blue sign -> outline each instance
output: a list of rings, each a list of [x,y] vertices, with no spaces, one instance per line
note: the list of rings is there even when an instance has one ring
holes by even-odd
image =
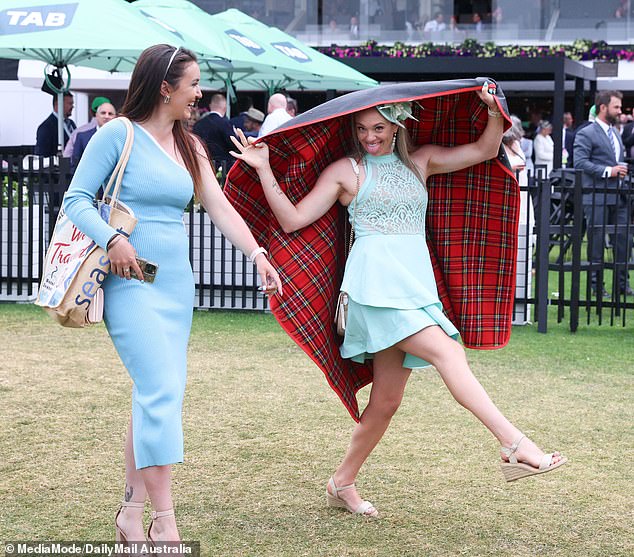
[[[67,27],[71,24],[79,2],[72,3],[19,8],[11,8],[0,11],[0,35],[6,35],[26,33],[30,33],[38,31],[57,30]]]
[[[229,37],[236,41],[255,55],[258,56],[264,53],[265,49],[256,42],[234,29],[229,29],[224,31]]]
[[[298,47],[289,42],[279,42],[275,43],[271,43],[271,45],[285,55],[294,60],[298,62],[303,63],[310,62],[311,58],[303,51]]]

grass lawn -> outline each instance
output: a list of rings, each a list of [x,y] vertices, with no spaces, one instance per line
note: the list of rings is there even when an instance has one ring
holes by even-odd
[[[345,450],[353,422],[317,368],[267,314],[197,312],[194,316],[184,417],[186,463],[174,469],[174,495],[183,539],[200,540],[204,556],[500,556],[630,556],[634,554],[634,426],[634,327],[583,326],[573,335],[552,320],[547,335],[538,334],[534,326],[516,328],[508,346],[498,351],[468,351],[473,370],[502,410],[544,449],[561,449],[571,462],[555,473],[506,484],[499,471],[497,443],[474,418],[454,402],[436,373],[430,370],[413,373],[403,404],[386,436],[364,468],[359,480],[360,493],[375,504],[383,516],[376,522],[325,507],[324,486]],[[3,348],[0,379],[0,501],[0,540],[113,540],[113,516],[123,492],[123,436],[129,416],[131,384],[102,325],[87,330],[63,330],[32,305],[0,305],[0,341]]]

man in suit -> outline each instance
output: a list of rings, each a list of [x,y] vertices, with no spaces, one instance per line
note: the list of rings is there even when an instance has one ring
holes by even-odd
[[[252,97],[248,96],[243,96],[238,99],[238,105],[240,110],[239,114],[229,119],[229,121],[232,126],[233,127],[241,129],[245,131],[244,125],[246,112],[254,106],[253,103]]]
[[[625,270],[625,265],[629,257],[631,240],[625,229],[630,217],[630,202],[623,190],[622,181],[629,169],[624,162],[625,152],[619,133],[614,127],[618,122],[621,113],[622,93],[618,91],[602,91],[597,94],[595,103],[597,114],[595,122],[576,131],[574,145],[574,168],[583,170],[582,183],[584,188],[608,188],[607,192],[592,192],[583,194],[584,213],[588,232],[588,260],[595,265],[603,263],[605,225],[618,225],[616,234],[611,235],[614,248],[614,262],[619,265],[618,276],[618,284],[619,290],[629,296],[634,294],[629,285],[629,277]],[[603,284],[598,284],[597,272],[591,272],[591,285],[593,290],[598,296],[608,297]]]
[[[95,119],[96,123],[95,127],[87,129],[78,133],[76,136],[71,159],[71,165],[73,172],[74,172],[78,164],[89,141],[99,128],[111,120],[116,117],[116,111],[114,106],[108,102],[102,102],[98,107],[95,113]]]
[[[57,94],[53,98],[53,111],[39,126],[37,130],[36,139],[35,154],[41,156],[53,156],[58,154],[58,105]],[[63,98],[63,110],[64,120],[63,124],[64,134],[64,147],[76,126],[75,122],[70,118],[74,105],[74,99],[72,93],[66,92]]]
[[[226,117],[227,102],[225,96],[221,94],[214,94],[211,98],[208,113],[195,123],[192,131],[201,138],[206,144],[212,159],[216,161],[227,161],[227,168],[231,166],[236,160],[228,153],[235,148],[229,137],[234,133],[231,125],[229,121]]]
[[[631,120],[624,125],[622,130],[621,137],[625,147],[626,151],[626,157],[632,158],[633,154],[634,140],[634,120]]]

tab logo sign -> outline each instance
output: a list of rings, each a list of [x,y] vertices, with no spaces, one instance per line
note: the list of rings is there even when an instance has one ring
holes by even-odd
[[[229,29],[224,31],[229,37],[236,41],[255,55],[258,56],[264,53],[266,50],[257,43],[251,39],[234,29]]]
[[[14,34],[29,33],[37,31],[58,30],[69,26],[72,22],[78,3],[74,3],[18,8],[11,8],[0,11],[0,35],[9,35]]]
[[[301,49],[289,42],[278,42],[276,43],[271,43],[271,47],[272,46],[278,50],[283,54],[296,61],[302,63],[310,62],[311,58],[304,52]]]

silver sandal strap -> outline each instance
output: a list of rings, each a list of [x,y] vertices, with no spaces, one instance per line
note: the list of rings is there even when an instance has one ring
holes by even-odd
[[[517,458],[514,454],[517,450],[521,442],[525,437],[523,433],[509,448],[505,447],[501,448],[502,452],[509,458],[509,462],[513,464],[517,464],[518,462]]]
[[[152,511],[151,515],[153,520],[164,517],[173,516],[175,515],[174,510],[175,509],[167,509],[169,510],[161,511]]]
[[[145,502],[126,501],[122,501],[120,504],[121,507],[142,508],[146,507],[145,506]]]

